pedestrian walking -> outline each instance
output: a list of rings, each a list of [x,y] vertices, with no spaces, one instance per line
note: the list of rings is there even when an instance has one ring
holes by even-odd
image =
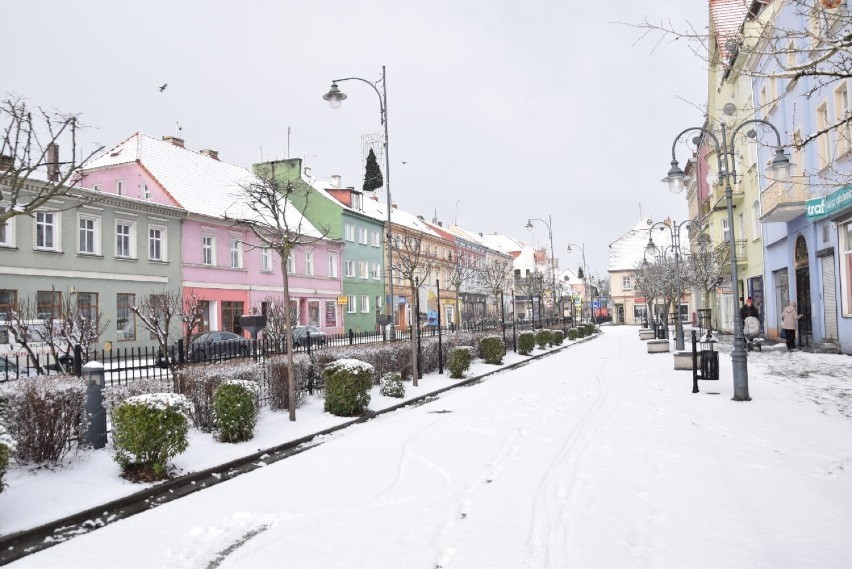
[[[791,302],[783,309],[781,317],[782,333],[785,338],[788,351],[795,349],[795,340],[797,324],[798,320],[802,318],[804,315],[797,312],[797,306],[795,302]]]
[[[759,312],[757,308],[753,305],[753,301],[752,297],[748,297],[745,303],[740,310],[740,316],[743,323],[747,317],[752,317],[759,318]]]

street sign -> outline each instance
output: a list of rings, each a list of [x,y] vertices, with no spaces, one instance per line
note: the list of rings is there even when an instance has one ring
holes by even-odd
[[[348,297],[346,296],[338,296],[337,299],[337,304],[340,305],[344,305],[348,304]]]

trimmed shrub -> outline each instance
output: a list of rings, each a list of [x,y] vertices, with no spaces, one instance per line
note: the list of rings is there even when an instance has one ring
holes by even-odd
[[[167,464],[170,459],[186,450],[187,446],[188,418],[190,403],[186,397],[171,393],[159,393],[131,397],[118,406],[114,413],[113,438],[116,451],[114,457],[126,474],[139,474],[138,478],[145,478],[150,472],[156,479],[165,477]]]
[[[213,425],[219,441],[224,442],[240,442],[248,440],[253,437],[258,415],[258,396],[259,390],[256,383],[244,380],[226,380],[215,389],[213,397]]]
[[[577,337],[580,338],[584,337],[586,334],[586,329],[584,325],[579,325],[576,330],[577,334]]]
[[[597,329],[595,325],[591,323],[587,323],[589,324],[586,324],[586,336],[591,335],[597,332]]]
[[[15,450],[16,445],[14,440],[1,423],[0,425],[0,492],[1,494],[5,486],[3,480],[3,478],[8,467],[10,457]]]
[[[380,381],[380,393],[385,396],[397,398],[403,398],[405,394],[405,388],[400,372],[392,372],[384,375]]]
[[[359,415],[367,409],[370,401],[370,390],[372,386],[375,369],[371,364],[353,359],[341,359],[330,363],[324,368],[323,373],[326,394],[324,407],[326,411],[339,416],[350,416]]]
[[[502,337],[498,336],[487,336],[480,341],[480,352],[485,363],[497,365],[502,364],[502,358],[505,354],[506,350]]]
[[[535,347],[536,334],[532,331],[526,330],[517,335],[518,353],[525,355],[529,355]]]
[[[205,432],[210,432],[214,429],[213,418],[213,396],[216,389],[219,385],[228,380],[259,381],[262,372],[256,362],[249,360],[233,360],[208,364],[198,364],[186,366],[178,372],[176,383],[176,392],[186,397],[190,403],[190,417],[194,426]]]
[[[553,336],[552,344],[556,346],[557,345],[562,345],[564,340],[564,332],[561,330],[552,330]]]
[[[473,356],[473,347],[469,346],[459,346],[450,349],[447,359],[447,367],[450,372],[450,377],[454,379],[459,379],[464,377],[464,372],[469,369]]]
[[[267,398],[271,410],[289,410],[289,394],[287,384],[288,373],[287,362],[287,355],[270,358],[267,363]],[[304,353],[294,354],[294,367],[296,378],[296,408],[300,407],[307,398],[309,383],[313,389],[320,391],[323,389],[321,376],[318,372],[318,367],[310,356]]]
[[[574,341],[578,338],[578,334],[577,329],[573,328],[572,328],[568,330],[568,338],[570,341]]]
[[[118,384],[107,384],[103,390],[103,404],[109,418],[109,423],[114,423],[114,411],[122,402],[130,397],[154,393],[170,392],[174,390],[175,384],[172,379],[164,376],[165,377],[142,377]]]
[[[549,345],[552,345],[553,338],[551,330],[547,329],[541,329],[536,332],[535,340],[539,348],[543,349]]]
[[[77,377],[58,375],[34,377],[0,384],[0,399],[6,400],[3,406],[4,421],[11,436],[16,441],[15,458],[20,463],[59,463],[66,454],[84,444],[88,420],[85,412],[86,384]]]

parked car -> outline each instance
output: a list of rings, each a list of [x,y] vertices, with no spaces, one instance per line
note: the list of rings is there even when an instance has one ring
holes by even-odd
[[[314,326],[298,326],[293,328],[293,342],[294,348],[307,346],[309,340],[311,346],[324,346],[326,342],[326,334]]]
[[[0,380],[21,377],[27,377],[32,375],[36,375],[36,368],[26,367],[26,359],[17,363],[16,362],[5,357],[0,357]]]
[[[222,331],[203,332],[191,340],[187,349],[186,360],[192,362],[226,359],[239,356],[247,356],[251,351],[251,341],[232,332]]]

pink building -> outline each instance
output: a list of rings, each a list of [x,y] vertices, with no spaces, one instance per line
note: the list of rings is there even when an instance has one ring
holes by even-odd
[[[137,132],[89,164],[82,182],[83,187],[184,208],[188,212],[181,229],[182,281],[185,296],[194,290],[206,305],[205,329],[242,332],[238,323],[242,314],[262,313],[268,300],[281,300],[283,293],[281,260],[275,252],[262,247],[250,230],[238,227],[224,219],[226,213],[240,207],[241,187],[258,180],[249,170],[219,160],[217,151],[206,149],[196,153],[184,147],[184,140],[165,136],[162,141]],[[327,333],[340,333],[343,329],[342,307],[337,303],[342,291],[340,263],[342,246],[340,242],[322,238],[319,231],[304,219],[300,221],[302,232],[320,238],[308,246],[296,249],[288,263],[290,302],[296,307],[298,323],[316,325]],[[294,208],[291,215],[302,217]]]

